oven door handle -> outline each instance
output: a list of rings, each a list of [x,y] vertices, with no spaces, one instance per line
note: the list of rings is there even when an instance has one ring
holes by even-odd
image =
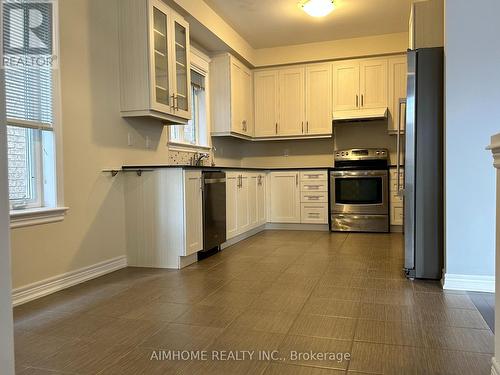
[[[387,171],[334,171],[336,172],[332,172],[332,176],[336,178],[357,177],[361,178],[364,177],[385,177],[389,174],[388,173]]]

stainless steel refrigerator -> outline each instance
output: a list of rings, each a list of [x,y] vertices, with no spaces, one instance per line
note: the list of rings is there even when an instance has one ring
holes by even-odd
[[[408,278],[441,279],[443,263],[443,142],[443,82],[444,70],[443,63],[444,53],[443,48],[428,48],[408,51],[408,72],[406,110],[404,177],[404,198],[405,270]]]

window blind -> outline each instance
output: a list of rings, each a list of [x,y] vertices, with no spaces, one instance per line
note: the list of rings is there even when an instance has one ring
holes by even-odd
[[[196,70],[191,70],[191,85],[197,88],[205,90],[205,77],[201,74],[195,71]]]
[[[7,124],[14,126],[51,130],[54,121],[53,116],[53,75],[51,66],[30,66],[21,63],[14,66],[5,66],[5,95]],[[10,12],[8,22],[3,22],[4,34],[10,42],[13,51],[6,50],[7,54],[15,55],[21,59],[31,60],[33,56],[33,42],[27,39],[27,34],[25,30],[26,18],[28,13],[23,6],[29,4],[21,1],[18,10]],[[52,40],[52,28],[50,23],[45,23],[36,29],[36,34],[40,40]],[[34,4],[30,1],[30,8],[37,7],[41,9],[49,5],[45,3]],[[38,56],[46,56],[47,52],[34,49]]]

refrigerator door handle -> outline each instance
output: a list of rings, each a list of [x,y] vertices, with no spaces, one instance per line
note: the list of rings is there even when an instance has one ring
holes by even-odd
[[[406,107],[406,98],[399,98],[399,113],[398,118],[397,141],[397,194],[401,197],[404,193],[404,189],[401,189],[401,178],[400,174],[401,166],[401,125],[403,117],[403,113],[407,114],[406,113],[406,109],[404,112],[401,108]]]

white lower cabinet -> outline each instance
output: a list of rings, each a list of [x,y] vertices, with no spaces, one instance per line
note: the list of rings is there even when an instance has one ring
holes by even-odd
[[[328,223],[328,209],[327,204],[319,203],[301,203],[301,223],[318,224],[324,224]]]
[[[301,223],[301,217],[300,196],[299,171],[281,171],[279,172],[271,172],[269,181],[270,183],[270,222],[275,223]]]
[[[301,171],[300,175],[301,197],[301,223],[306,224],[328,224],[328,171],[324,170],[310,170],[308,171]]]
[[[128,264],[132,266],[166,268],[181,268],[197,261],[196,254],[203,246],[201,171],[191,170],[184,170],[180,168],[169,168],[145,172],[140,176],[131,173],[126,175],[125,180],[127,247]]]
[[[328,224],[328,172],[325,170],[306,170],[304,171],[282,171],[270,173],[270,222],[275,223],[320,224]]]
[[[226,172],[226,225],[227,231],[226,236],[228,240],[253,229],[266,223],[265,196],[266,198],[265,187],[265,174],[252,172],[240,171]]]
[[[398,188],[397,171],[395,168],[390,170],[390,226],[402,226],[404,223],[404,201],[402,197],[398,194]],[[404,186],[404,170],[401,169],[399,178],[400,180],[400,186]]]

